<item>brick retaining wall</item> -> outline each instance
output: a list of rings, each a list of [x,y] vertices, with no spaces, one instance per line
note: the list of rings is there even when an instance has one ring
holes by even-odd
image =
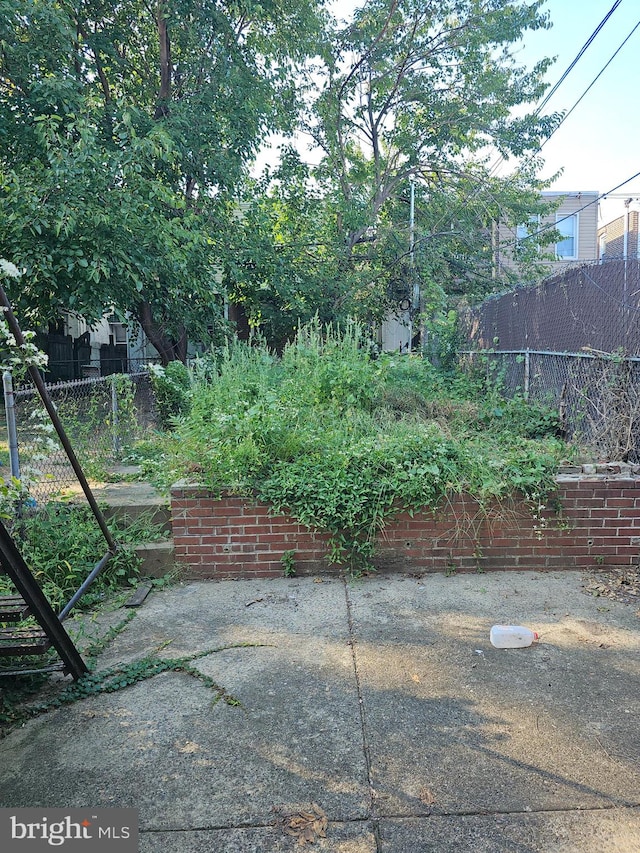
[[[563,508],[559,514],[545,508],[537,520],[523,503],[514,501],[509,507],[485,511],[469,496],[456,496],[439,512],[401,513],[389,521],[378,540],[377,569],[420,572],[569,569],[637,565],[640,552],[640,477],[635,475],[559,475],[556,496]],[[183,566],[188,579],[270,577],[283,575],[282,555],[293,550],[297,575],[338,570],[327,562],[327,535],[308,529],[289,516],[270,514],[268,505],[235,496],[216,498],[202,487],[177,484],[171,491],[172,521],[176,561]]]

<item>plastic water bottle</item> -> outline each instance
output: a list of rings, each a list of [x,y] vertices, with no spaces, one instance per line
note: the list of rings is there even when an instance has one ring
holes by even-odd
[[[521,648],[529,646],[538,638],[538,634],[526,627],[511,625],[494,625],[490,631],[490,641],[493,646],[497,648]]]

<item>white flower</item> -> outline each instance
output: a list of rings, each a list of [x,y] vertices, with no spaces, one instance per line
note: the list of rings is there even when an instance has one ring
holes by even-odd
[[[164,368],[160,365],[153,363],[149,363],[145,366],[150,374],[157,377],[162,377],[166,374]]]
[[[12,278],[19,278],[22,274],[18,268],[12,263],[3,258],[0,258],[0,274]]]

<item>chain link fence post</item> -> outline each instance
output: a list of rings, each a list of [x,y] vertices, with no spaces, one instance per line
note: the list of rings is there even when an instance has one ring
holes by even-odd
[[[10,466],[10,471],[12,478],[20,480],[20,469],[17,432],[15,410],[15,400],[14,396],[12,374],[7,370],[3,372],[3,380],[4,398],[8,439]]]
[[[111,390],[111,417],[112,439],[112,447],[114,458],[119,459],[121,450],[121,442],[119,432],[119,424],[118,419],[119,415],[118,408],[118,402],[117,383],[114,375],[110,378]]]

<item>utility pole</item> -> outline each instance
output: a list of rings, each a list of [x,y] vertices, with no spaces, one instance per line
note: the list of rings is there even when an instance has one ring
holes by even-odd
[[[412,294],[411,301],[409,351],[412,351],[412,344],[414,328],[414,318],[420,313],[420,287],[415,268],[415,179],[412,174],[409,179],[410,181],[410,209],[409,232],[409,247],[410,263]]]

